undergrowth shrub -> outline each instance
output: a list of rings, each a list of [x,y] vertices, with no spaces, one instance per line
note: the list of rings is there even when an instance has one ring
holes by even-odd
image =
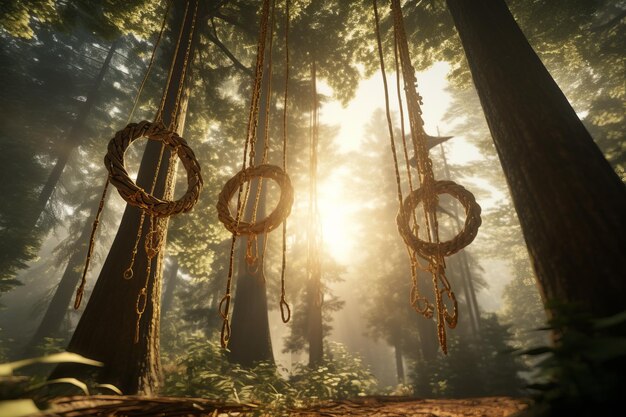
[[[271,410],[273,416],[290,409],[307,406],[324,400],[343,399],[366,395],[372,393],[376,386],[376,381],[372,374],[365,368],[360,358],[349,353],[341,344],[331,342],[327,345],[323,364],[313,369],[299,363],[290,375],[285,369],[268,362],[261,362],[251,369],[246,369],[236,364],[229,363],[224,351],[217,342],[211,341],[200,335],[194,335],[184,344],[182,356],[177,360],[165,362],[165,395],[199,397],[230,402],[247,403],[254,403],[260,406],[259,410]]]

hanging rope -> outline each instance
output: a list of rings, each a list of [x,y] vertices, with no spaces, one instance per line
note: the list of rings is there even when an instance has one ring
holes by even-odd
[[[123,199],[129,204],[139,208],[150,215],[158,217],[169,216],[189,211],[197,202],[203,184],[200,173],[200,166],[193,152],[185,140],[159,123],[144,121],[137,124],[132,123],[116,134],[109,144],[108,151],[105,157],[105,164],[110,174],[110,181],[117,189]],[[124,155],[129,146],[136,140],[143,137],[160,142],[171,149],[179,157],[188,173],[188,188],[185,194],[179,199],[175,201],[163,200],[148,193],[134,182],[125,168]]]
[[[154,119],[155,123],[162,123],[162,117],[166,98],[169,91],[172,76],[174,69],[174,65],[178,56],[184,30],[184,25],[181,25],[177,39],[173,56],[170,65],[164,91],[161,98],[159,106]],[[131,259],[129,265],[123,274],[124,279],[128,280],[132,278],[134,274],[134,265],[143,230],[146,212],[142,210],[133,247],[131,254]],[[157,165],[150,189],[149,193],[153,194],[155,189],[165,149],[165,144],[162,144],[159,155]],[[186,21],[189,9],[190,3],[191,2],[187,1],[182,21]],[[170,130],[175,130],[171,126],[176,117],[172,117],[170,125]],[[180,99],[180,91],[176,98],[177,104]],[[190,32],[191,37],[193,33],[193,28]],[[193,25],[195,26],[195,14]],[[181,81],[184,77],[184,72],[181,78]],[[152,57],[151,62],[153,61],[154,57]]]
[[[152,188],[153,191],[160,171],[165,146],[170,149],[170,158],[165,176],[164,199],[171,203],[169,199],[173,198],[173,180],[177,154],[188,172],[188,191],[176,203],[185,208],[180,211],[189,211],[197,201],[202,184],[202,180],[200,176],[200,167],[191,150],[183,139],[178,137],[180,107],[183,96],[183,92],[195,28],[199,1],[195,5],[190,27],[185,54],[183,58],[182,69],[179,79],[168,129],[169,138],[180,138],[181,144],[175,145],[162,141],[158,163],[153,179]],[[138,294],[136,302],[136,328],[134,342],[138,344],[141,320],[147,304],[147,292],[150,281],[153,258],[158,257],[154,277],[155,282],[160,281],[162,272],[161,264],[165,240],[167,220],[168,215],[160,215],[151,210],[142,207],[142,219],[146,213],[151,214],[149,230],[145,237],[144,246],[147,260],[144,285]],[[169,90],[179,52],[190,3],[188,0],[185,10],[178,39],[169,72],[166,87],[163,93],[159,110],[155,118],[156,122],[165,131],[162,120],[166,100]],[[182,203],[186,197],[193,198],[193,203],[189,205]],[[137,232],[140,236],[142,226],[141,222]],[[179,152],[181,148],[186,148],[184,153]],[[173,209],[171,215],[178,213]],[[194,197],[194,189],[198,190]]]
[[[248,264],[256,264],[259,260],[251,246],[256,244],[256,235],[264,234],[267,241],[267,233],[276,228],[283,222],[283,263],[281,271],[281,291],[280,308],[283,321],[289,321],[291,313],[288,305],[285,300],[285,289],[284,282],[286,233],[284,223],[290,213],[293,202],[293,188],[286,172],[286,128],[283,134],[283,168],[266,163],[269,150],[269,110],[270,106],[273,36],[275,17],[275,1],[264,0],[262,6],[257,51],[257,55],[249,114],[246,139],[244,144],[242,170],[224,185],[217,202],[218,218],[232,234],[227,281],[225,294],[219,304],[219,311],[222,319],[221,342],[222,347],[226,348],[230,339],[230,309],[234,262],[235,247],[237,236],[248,235],[247,256]],[[260,196],[263,177],[273,179],[279,186],[281,190],[280,198],[277,207],[265,219],[256,220],[256,213]],[[269,73],[264,117],[265,119],[263,135],[264,140],[263,157],[260,165],[255,165],[257,132],[259,113],[259,104],[264,73],[266,48],[269,43]],[[250,181],[255,178],[259,180],[253,208],[252,220],[248,223],[242,219],[243,211],[247,204],[250,190]],[[237,192],[236,211],[234,215],[230,212],[229,202]],[[287,107],[287,83],[288,75],[286,75],[285,94],[285,112]],[[289,12],[287,3],[285,10],[286,20]],[[286,126],[286,115],[283,119],[284,129]],[[260,260],[262,269],[263,255]],[[268,42],[268,31],[270,38]]]
[[[287,173],[287,153],[288,135],[287,126],[288,104],[289,63],[289,40],[290,18],[290,0],[285,0],[285,13],[284,17],[285,23],[285,72],[283,108],[283,136],[282,159],[282,167],[284,172]],[[285,299],[286,293],[285,284],[286,264],[287,218],[286,216],[282,224],[281,283],[281,292],[279,304],[282,322],[286,323],[290,320],[291,314],[291,310]]]
[[[125,279],[132,278],[134,264],[146,214],[150,214],[150,224],[144,243],[147,261],[144,285],[138,294],[135,307],[137,318],[136,322],[135,343],[139,340],[140,323],[148,302],[148,287],[150,282],[152,262],[155,257],[162,259],[162,249],[165,239],[166,217],[190,210],[197,203],[203,183],[200,173],[200,166],[193,152],[185,140],[177,134],[180,107],[195,27],[198,5],[197,1],[190,28],[188,41],[169,127],[164,126],[162,117],[181,43],[185,24],[182,23],[166,84],[154,122],[143,121],[139,123],[131,123],[111,139],[105,159],[105,165],[109,174],[99,209],[97,213],[82,281],[77,293],[75,308],[79,307],[83,294],[86,274],[93,249],[93,240],[109,181],[113,184],[126,202],[142,210],[136,238],[132,252],[130,266],[122,273]],[[149,192],[138,186],[130,177],[125,166],[124,155],[130,144],[142,137],[161,142],[160,152]],[[187,172],[188,189],[180,199],[173,201],[173,181],[176,156],[180,159]],[[161,167],[165,148],[170,150],[170,158],[166,175],[166,182],[163,200],[153,195]],[[134,111],[153,63],[158,44],[162,36],[169,7],[169,3],[154,47],[148,68],[139,89],[129,119]],[[190,3],[188,0],[182,22],[186,22]],[[160,268],[155,272],[160,273]]]
[[[89,268],[95,245],[95,237],[106,198],[107,193],[110,180],[110,176],[108,176],[104,186],[99,205],[92,227],[85,265],[83,271],[80,284],[77,290],[74,306],[75,310],[79,308],[83,297],[86,283],[86,276]],[[143,78],[133,101],[133,105],[128,117],[126,124],[129,124],[132,117],[136,109],[147,80],[151,72],[157,49],[160,44],[165,27],[171,4],[171,1],[167,0],[166,9],[163,16],[159,33],[156,39],[152,50],[150,59]],[[137,243],[132,255],[131,265],[134,262],[135,257],[137,250]],[[130,277],[132,277],[132,268],[130,268]],[[123,275],[126,279],[127,272]],[[143,211],[142,213],[142,221],[143,219]]]
[[[473,242],[481,223],[480,214],[481,210],[473,195],[461,186],[449,181],[435,181],[432,164],[428,153],[421,109],[422,99],[417,92],[417,82],[414,69],[410,60],[407,39],[399,0],[391,0],[391,11],[393,19],[394,39],[394,54],[397,76],[398,100],[400,108],[403,149],[410,191],[407,197],[403,198],[399,168],[390,110],[390,105],[380,31],[380,19],[376,0],[373,0],[376,38],[385,94],[386,111],[396,178],[397,192],[400,208],[396,221],[399,232],[407,247],[411,263],[412,285],[410,297],[414,309],[428,318],[432,317],[436,306],[437,316],[438,339],[443,352],[447,354],[446,325],[454,329],[458,320],[458,307],[456,297],[445,274],[445,258]],[[449,241],[441,242],[439,236],[439,228],[436,212],[438,205],[438,195],[447,193],[460,201],[466,212],[466,222],[459,234]],[[403,102],[400,93],[400,70],[402,74],[410,129],[420,188],[414,190],[404,128]],[[417,269],[422,268],[417,259],[417,254],[428,261],[427,271],[431,273],[435,297],[435,305],[419,292]],[[419,228],[415,212],[419,202],[423,203],[424,218],[427,240],[419,239]],[[451,313],[443,300],[444,294],[452,305]]]
[[[309,170],[309,211],[308,215],[309,219],[307,232],[308,240],[307,272],[308,280],[312,284],[310,290],[316,292],[314,296],[314,303],[316,307],[321,307],[323,300],[323,295],[321,285],[321,258],[320,254],[322,241],[317,189],[319,126],[320,122],[319,117],[319,104],[316,79],[316,65],[314,60],[311,66],[311,74],[312,108],[310,117]]]

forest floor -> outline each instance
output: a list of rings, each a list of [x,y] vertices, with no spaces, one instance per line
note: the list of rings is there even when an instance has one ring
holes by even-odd
[[[207,416],[214,417],[263,415],[267,416],[286,415],[297,417],[310,417],[363,416],[396,417],[503,417],[511,416],[527,407],[527,400],[505,397],[492,397],[465,399],[418,399],[406,397],[389,397],[381,396],[360,398],[356,400],[327,402],[314,407],[289,412],[263,411],[253,404],[226,404],[204,399],[189,398],[118,396],[101,396],[87,397],[63,397],[55,399],[50,403],[46,415],[64,417],[109,416],[126,416],[130,417],[149,416]]]

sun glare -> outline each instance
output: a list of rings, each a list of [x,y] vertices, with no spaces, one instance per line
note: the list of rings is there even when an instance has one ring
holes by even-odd
[[[348,173],[338,166],[324,183],[319,184],[318,201],[325,244],[337,261],[348,264],[351,257],[355,256],[354,250],[358,227],[353,220],[363,202],[353,200],[349,192],[350,180]],[[350,152],[358,151],[366,134],[366,130],[375,111],[384,109],[385,101],[381,75],[378,73],[368,79],[361,81],[354,97],[345,108],[335,101],[329,102],[322,107],[320,114],[321,123],[340,127],[339,133],[334,139],[334,144],[340,153],[348,154]],[[426,131],[435,136],[440,129],[442,135],[453,133],[446,130],[450,127],[442,122],[451,100],[450,94],[446,91],[447,84],[446,76],[450,65],[441,61],[424,72],[417,74],[419,92],[424,99],[423,115]],[[457,137],[450,142],[450,153],[447,158],[453,163],[464,163],[480,157],[476,148],[465,141],[464,137]],[[388,73],[388,79],[391,97],[395,97],[395,73]],[[326,95],[332,96],[332,89],[322,81],[318,83],[320,92]],[[392,101],[392,112],[397,112],[397,106]],[[322,160],[325,155],[319,155]]]
[[[354,237],[356,234],[356,225],[351,219],[359,209],[358,202],[351,201],[346,198],[346,194],[349,183],[347,179],[345,170],[338,168],[328,176],[327,180],[318,184],[318,202],[322,231],[322,235],[325,246],[329,249],[336,261],[346,263],[353,253],[354,241]]]

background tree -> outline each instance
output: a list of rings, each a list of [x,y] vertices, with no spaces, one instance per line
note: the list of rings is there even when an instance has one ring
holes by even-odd
[[[68,346],[68,350],[102,361],[106,364],[99,373],[98,379],[113,384],[124,392],[150,394],[158,388],[160,380],[159,331],[161,284],[160,277],[162,257],[158,256],[149,260],[144,251],[138,251],[135,258],[134,271],[147,271],[149,277],[122,280],[133,247],[140,220],[140,210],[127,206],[115,239],[103,267],[93,292]],[[163,121],[166,126],[175,123],[180,133],[183,130],[188,92],[179,97],[179,87],[187,85],[185,76],[191,74],[185,67],[193,60],[195,20],[199,4],[193,1],[186,4],[179,2],[173,5],[172,21],[169,27],[172,66],[164,94]],[[153,177],[158,176],[154,194],[162,197],[167,191],[165,187],[168,168],[168,154],[165,155],[157,172],[161,144],[151,141],[146,146],[136,181],[139,186],[149,190]],[[147,286],[146,306],[138,328],[128,317],[137,317],[136,306],[137,296],[144,285],[144,278]],[[54,371],[52,378],[77,371],[77,367],[61,365]],[[149,230],[145,221],[139,238],[141,243]],[[175,48],[180,30],[181,49]],[[203,17],[204,10],[200,7],[199,14]],[[113,304],[121,307],[112,311]],[[132,344],[136,336],[139,343]],[[152,267],[146,270],[148,261]]]
[[[623,275],[624,267],[619,260],[626,245],[626,223],[621,214],[626,208],[626,190],[591,138],[567,100],[528,43],[503,1],[487,7],[492,18],[490,26],[484,24],[479,4],[466,9],[460,2],[447,1],[462,40],[482,105],[508,181],[541,288],[548,299],[557,298],[580,304],[600,316],[618,313],[624,285],[615,277]],[[594,275],[606,283],[601,290],[588,279]],[[598,212],[597,201],[612,201],[611,205]],[[500,61],[496,70],[493,57],[510,56],[506,61]],[[586,243],[592,240],[597,242],[591,254]],[[576,238],[564,238],[572,233]],[[602,246],[601,253],[594,253]]]

